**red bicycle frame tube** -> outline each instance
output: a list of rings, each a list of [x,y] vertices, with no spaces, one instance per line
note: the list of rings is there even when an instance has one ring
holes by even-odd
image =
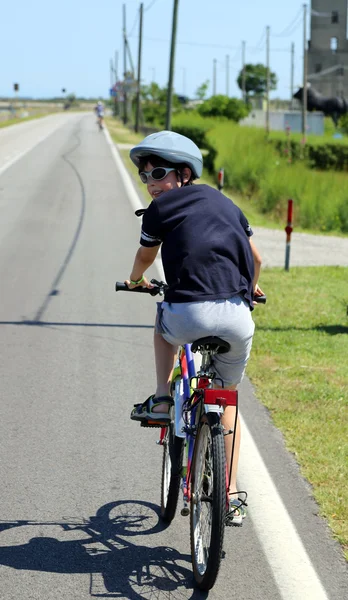
[[[214,389],[210,388],[211,380],[207,377],[202,377],[198,378],[196,391],[204,390],[204,394],[203,403],[209,405],[217,405],[225,408],[229,406],[235,407],[236,411],[234,423],[232,448],[230,469],[226,464],[226,497],[228,503],[228,496],[232,472],[235,444],[235,433],[237,424],[238,412],[238,390]],[[181,376],[183,380],[185,401],[191,397],[190,381],[196,377],[194,362],[191,350],[191,345],[187,344],[180,349],[180,356]],[[189,434],[187,436],[187,471],[183,478],[183,490],[185,499],[189,502],[191,495],[190,485],[191,479],[191,470],[195,438]],[[195,420],[196,408],[190,411],[191,419],[190,426],[195,426]],[[162,444],[165,436],[166,427],[162,427],[160,434],[160,444]],[[196,402],[193,397],[193,404]]]

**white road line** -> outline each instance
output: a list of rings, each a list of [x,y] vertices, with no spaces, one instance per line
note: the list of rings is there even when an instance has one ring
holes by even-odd
[[[104,132],[107,142],[110,147],[111,151],[117,166],[122,175],[122,179],[125,186],[128,197],[133,207],[134,211],[139,209],[144,208],[134,187],[134,185],[130,176],[124,165],[117,148],[113,142],[109,133],[106,127],[104,127]]]
[[[283,600],[329,600],[323,587],[277,490],[245,422],[241,416],[242,440],[238,473],[239,471],[238,483],[241,489],[246,489],[255,502],[249,508],[249,513],[278,585]]]
[[[242,488],[247,490],[251,497],[255,498],[255,502],[248,511],[273,573],[283,600],[329,600],[325,591],[277,490],[245,422],[241,416],[242,433],[242,444],[239,469],[240,476],[238,481]],[[132,181],[112,140],[108,131],[104,129],[105,135],[118,168],[122,176],[126,190],[134,210],[143,208]],[[160,265],[160,277],[163,277],[162,265]]]

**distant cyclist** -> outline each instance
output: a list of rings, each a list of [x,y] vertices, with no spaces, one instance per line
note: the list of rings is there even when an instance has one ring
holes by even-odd
[[[104,121],[104,106],[102,102],[98,100],[97,104],[94,109],[97,116],[97,122],[99,126],[100,129],[103,129]]]

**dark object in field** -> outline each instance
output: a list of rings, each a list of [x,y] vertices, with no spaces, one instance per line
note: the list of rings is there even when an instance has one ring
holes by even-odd
[[[348,103],[344,98],[338,97],[328,97],[324,96],[308,84],[307,85],[307,108],[310,112],[315,110],[323,112],[325,116],[330,116],[336,127],[340,117],[348,112]],[[297,99],[302,103],[303,95],[303,87],[302,87],[292,96]]]

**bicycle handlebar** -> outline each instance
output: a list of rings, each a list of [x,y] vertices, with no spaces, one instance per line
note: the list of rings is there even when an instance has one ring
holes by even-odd
[[[150,294],[152,296],[160,295],[164,295],[165,292],[168,287],[166,283],[162,281],[158,281],[152,278],[151,283],[153,284],[153,288],[139,287],[133,289],[129,289],[127,285],[123,282],[116,282],[115,287],[115,291],[121,291]],[[254,301],[260,304],[265,304],[267,299],[266,295],[261,295],[263,296],[258,296],[254,297]]]

